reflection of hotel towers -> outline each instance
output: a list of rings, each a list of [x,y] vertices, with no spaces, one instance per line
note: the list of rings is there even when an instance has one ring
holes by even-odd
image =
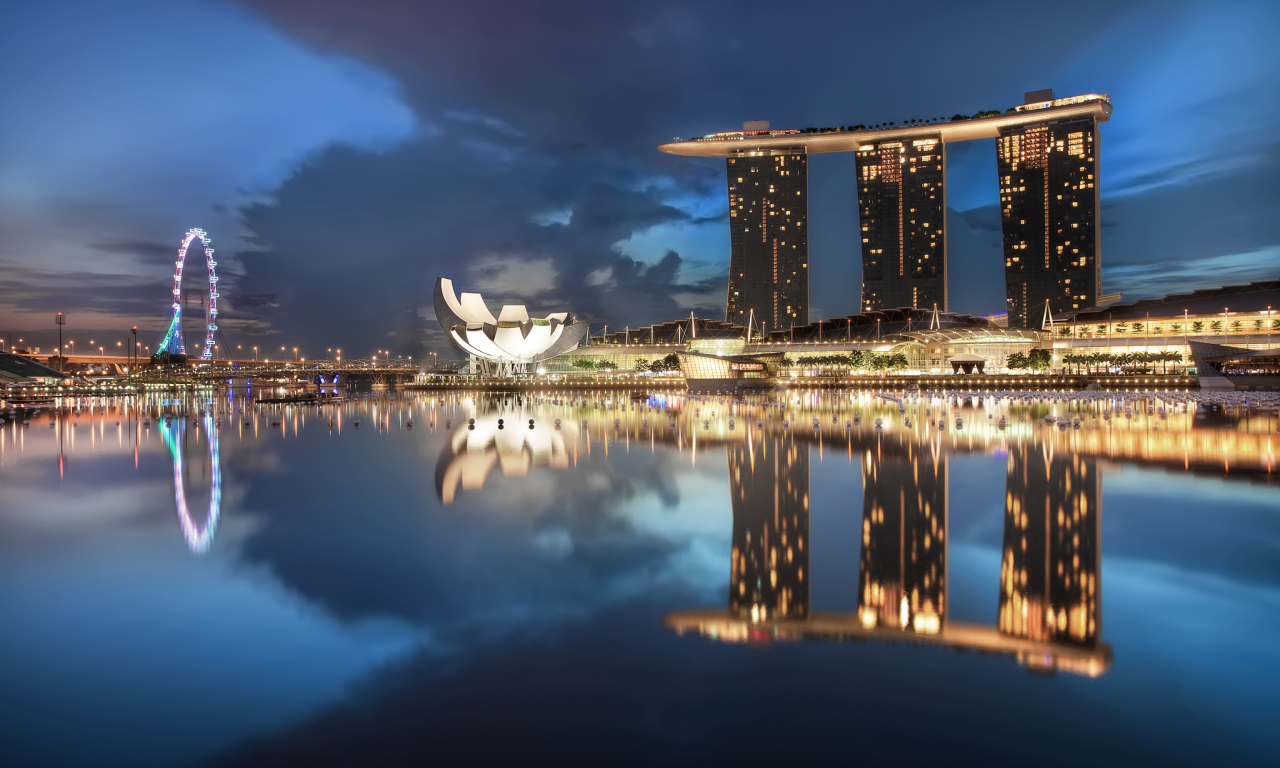
[[[1008,460],[1006,502],[998,626],[1001,633],[1038,641],[1094,645],[1100,630],[1099,542],[1101,479],[1095,460],[1070,454],[1054,455],[1051,444],[1036,445],[1022,444],[1011,446]]]
[[[863,626],[896,627],[922,633],[937,633],[944,622],[946,605],[947,465],[945,457],[937,453],[919,455],[919,446],[909,443],[906,455],[888,455],[874,450],[863,460],[864,504],[859,582],[858,617]]]
[[[745,619],[807,618],[809,608],[809,452],[807,444],[765,441],[734,444],[727,449],[733,516],[733,539],[729,609],[732,615]]]

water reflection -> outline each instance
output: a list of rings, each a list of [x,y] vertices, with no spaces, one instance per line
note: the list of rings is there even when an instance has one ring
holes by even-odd
[[[1073,454],[1055,454],[1050,445],[1023,445],[1009,452],[1000,584],[999,630],[1005,634],[1046,642],[1063,642],[1092,646],[1098,639],[1100,594],[1098,582],[1100,543],[1101,478],[1094,459]]]
[[[184,480],[184,448],[187,431],[185,419],[165,420],[160,429],[163,440],[171,455],[173,463],[174,494],[177,513],[188,548],[195,553],[204,553],[209,550],[215,535],[221,508],[221,473],[218,442],[218,432],[213,415],[203,416],[203,425],[209,450],[210,482],[210,497],[208,510],[203,525],[193,519],[187,504]],[[200,437],[197,429],[196,438]]]
[[[733,523],[728,609],[733,617],[754,622],[769,619],[805,619],[809,613],[808,565],[809,561],[809,447],[791,442],[750,439],[745,443],[729,444],[727,448]]]
[[[867,452],[863,462],[864,495],[858,601],[858,618],[864,627],[896,627],[924,633],[937,633],[942,625],[946,610],[947,462],[935,444],[920,445],[889,443]]]
[[[1102,675],[1111,666],[1112,650],[1101,638],[1100,531],[1102,487],[1100,463],[1109,460],[1162,465],[1169,469],[1271,482],[1271,425],[1240,412],[1231,431],[1203,430],[1197,409],[1159,400],[1080,401],[1052,395],[1020,402],[988,397],[913,400],[907,414],[858,393],[816,394],[770,399],[690,398],[632,403],[599,396],[531,397],[513,407],[500,396],[467,399],[467,407],[478,423],[455,430],[437,463],[437,494],[451,504],[459,487],[478,490],[496,465],[506,477],[522,477],[534,463],[564,469],[576,464],[579,450],[639,447],[687,451],[692,466],[709,450],[725,449],[732,528],[727,609],[676,612],[663,617],[667,627],[724,641],[758,643],[805,639],[874,639],[940,645],[1011,655],[1030,670]],[[1005,507],[999,571],[991,571],[992,623],[970,624],[948,618],[949,456],[971,453],[1006,456]],[[857,454],[862,468],[863,496],[856,610],[849,613],[813,612],[810,605],[810,538],[810,496],[810,451]],[[551,413],[568,417],[568,428],[525,430],[523,418],[536,414],[545,423]],[[963,414],[966,424],[943,432],[944,418],[930,419],[930,405],[938,418]],[[1063,419],[1042,423],[1044,415],[1073,415],[1073,426]],[[517,424],[500,430],[499,416]]]
[[[1011,655],[1029,669],[1099,676],[1111,666],[1112,648],[1100,641],[1099,537],[1101,482],[1094,458],[1054,454],[1051,443],[1018,442],[1009,447],[1002,559],[995,626],[950,621],[947,617],[948,460],[939,443],[895,440],[873,435],[862,452],[864,495],[857,609],[855,613],[811,613],[807,602],[809,447],[784,438],[728,446],[734,530],[728,611],[684,611],[666,615],[662,622],[682,635],[689,630],[720,641],[757,643],[807,639],[871,639],[934,644]]]
[[[559,430],[521,428],[521,423],[499,425],[496,419],[485,419],[473,425],[466,425],[453,432],[437,463],[435,474],[437,496],[446,504],[453,504],[459,485],[465,490],[480,490],[494,467],[499,465],[504,477],[524,477],[532,464],[547,465],[556,469],[565,469],[570,465],[563,434]]]

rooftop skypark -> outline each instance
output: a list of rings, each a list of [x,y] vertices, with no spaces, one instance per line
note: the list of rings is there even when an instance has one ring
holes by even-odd
[[[769,129],[767,123],[760,129],[713,133],[687,140],[676,139],[657,148],[665,153],[690,156],[728,156],[742,147],[722,145],[726,142],[760,143],[761,147],[803,145],[809,154],[854,151],[867,142],[941,133],[945,141],[952,142],[998,137],[1000,128],[1074,117],[1094,116],[1098,122],[1108,122],[1112,110],[1109,96],[1102,94],[1086,94],[1058,99],[1045,99],[1009,108],[1003,112],[996,110],[980,111],[972,115],[956,114],[949,118],[939,117],[907,120],[899,124],[891,121],[870,126],[860,124],[833,127],[794,129]]]

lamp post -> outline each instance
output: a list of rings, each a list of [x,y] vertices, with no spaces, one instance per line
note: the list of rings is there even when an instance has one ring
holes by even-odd
[[[295,362],[298,362],[298,348],[294,346],[293,350],[295,354]]]
[[[132,326],[132,332],[134,343],[131,348],[133,358],[131,362],[131,372],[136,373],[137,359],[137,353],[136,351],[138,347],[137,336],[137,326]]]
[[[253,347],[255,358],[254,356],[255,363],[258,359],[258,348],[259,347],[255,346]]]
[[[56,325],[58,326],[59,336],[59,372],[63,374],[64,370],[63,365],[64,361],[62,338],[62,329],[66,322],[66,317],[63,313],[58,312],[55,318]]]

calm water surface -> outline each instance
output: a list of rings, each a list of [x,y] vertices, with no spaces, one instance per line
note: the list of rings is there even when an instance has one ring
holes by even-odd
[[[770,403],[620,394],[364,394],[335,407],[256,406],[213,392],[171,401],[84,401],[78,410],[6,413],[0,436],[0,759],[6,766],[181,765],[682,764],[797,759],[1079,765],[1273,765],[1280,741],[1280,496],[1275,413],[1140,400],[1099,402],[883,401],[865,394],[787,394]],[[1046,425],[1044,415],[1070,415],[1081,424]]]

